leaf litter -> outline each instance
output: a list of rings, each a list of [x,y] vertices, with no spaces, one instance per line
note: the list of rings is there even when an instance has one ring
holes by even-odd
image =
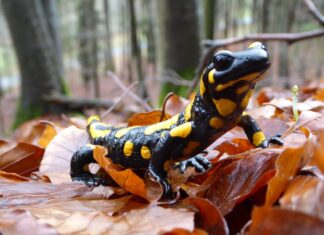
[[[213,164],[212,170],[202,175],[197,175],[191,170],[182,175],[177,170],[171,170],[173,187],[181,192],[178,201],[171,204],[158,202],[162,192],[160,186],[151,180],[147,173],[122,168],[106,158],[107,152],[101,146],[96,147],[95,156],[99,166],[117,183],[111,186],[88,187],[80,183],[72,182],[69,175],[70,160],[74,152],[89,140],[84,129],[79,128],[84,125],[84,119],[65,119],[34,120],[26,123],[16,131],[14,140],[0,140],[0,230],[5,234],[21,234],[23,230],[36,234],[149,234],[230,234],[240,230],[242,234],[282,233],[295,234],[322,234],[324,230],[324,209],[323,205],[324,191],[323,173],[324,169],[324,128],[323,81],[301,88],[299,105],[300,118],[296,124],[293,120],[291,101],[288,93],[275,91],[269,88],[263,89],[256,95],[255,106],[247,111],[256,118],[268,138],[279,132],[283,134],[284,146],[271,146],[266,149],[256,149],[248,142],[241,128],[234,128],[216,141],[207,149],[206,156]],[[130,118],[129,125],[148,125],[168,118],[191,101],[172,95],[165,104],[165,110],[137,114]],[[240,218],[239,224],[235,218]]]

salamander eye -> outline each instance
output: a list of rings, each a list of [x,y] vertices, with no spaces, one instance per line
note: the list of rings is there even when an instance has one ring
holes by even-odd
[[[213,59],[213,63],[216,70],[218,71],[222,71],[228,69],[231,65],[233,63],[234,59],[231,55],[230,52],[224,51],[225,52],[220,52],[215,55]]]

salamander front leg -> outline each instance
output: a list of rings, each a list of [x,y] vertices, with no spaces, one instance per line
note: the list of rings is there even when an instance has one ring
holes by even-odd
[[[256,147],[260,147],[264,148],[268,147],[270,143],[279,145],[283,145],[285,143],[280,139],[281,135],[279,134],[278,134],[272,137],[268,140],[265,136],[261,129],[254,119],[249,115],[248,114],[244,114],[238,124],[238,126],[242,127],[248,138],[252,144]]]
[[[211,164],[209,160],[200,154],[197,155],[192,157],[186,160],[184,160],[178,163],[175,167],[175,168],[179,168],[180,172],[183,173],[185,172],[188,167],[194,167],[196,172],[199,173],[204,173],[209,169],[210,169],[212,165]]]
[[[89,144],[82,147],[72,156],[70,168],[70,175],[73,181],[79,181],[84,183],[88,185],[89,186],[110,185],[111,185],[112,182],[108,179],[102,177],[91,173],[90,172],[85,170],[88,164],[92,163],[96,163],[96,162],[93,157],[93,153],[94,145]]]

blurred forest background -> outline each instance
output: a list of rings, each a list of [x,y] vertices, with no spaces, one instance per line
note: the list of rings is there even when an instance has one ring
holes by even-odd
[[[1,0],[0,19],[0,130],[1,136],[9,132],[11,128],[38,116],[46,114],[101,112],[112,106],[116,100],[121,98],[136,80],[138,85],[123,100],[124,105],[117,106],[117,113],[132,112],[132,104],[147,102],[152,106],[158,107],[167,93],[172,91],[185,96],[195,87],[199,71],[208,60],[211,52],[221,49],[236,50],[244,49],[256,38],[266,43],[271,55],[272,66],[267,79],[260,85],[278,88],[289,88],[293,85],[324,77],[324,36],[323,22],[324,0],[174,0],[47,0]],[[143,104],[144,110],[149,110],[151,106]]]

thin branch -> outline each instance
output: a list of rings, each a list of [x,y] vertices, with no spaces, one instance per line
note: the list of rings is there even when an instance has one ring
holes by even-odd
[[[94,99],[74,98],[70,97],[59,94],[52,94],[50,95],[45,95],[43,99],[48,102],[57,104],[62,106],[71,111],[83,112],[85,109],[96,108],[111,109],[109,108],[114,107],[114,111],[116,112],[120,112],[127,113],[127,114],[132,113],[132,111],[122,104],[120,104],[116,106],[115,102],[111,100]]]
[[[318,37],[324,36],[324,29],[318,29],[320,30],[315,30],[307,32],[297,33],[269,33],[249,35],[241,37],[232,38],[216,40],[207,40],[202,43],[208,49],[202,59],[199,66],[197,71],[197,75],[192,85],[189,89],[187,95],[193,92],[199,81],[199,77],[211,59],[215,51],[220,48],[232,45],[249,41],[285,41],[288,45],[305,40]]]
[[[112,78],[117,85],[125,92],[126,91],[128,91],[127,94],[130,97],[136,102],[142,106],[143,106],[146,111],[150,111],[154,109],[146,102],[141,98],[138,96],[133,92],[128,89],[121,81],[118,77],[117,75],[110,71],[107,71],[106,76]]]
[[[136,81],[130,85],[131,86],[127,88],[124,92],[114,103],[111,107],[101,115],[101,118],[105,117],[107,115],[114,110],[117,106],[122,100],[122,99],[128,95],[132,88],[133,88],[137,85],[137,81]]]
[[[315,19],[319,22],[321,26],[324,26],[324,17],[314,4],[311,0],[304,0],[304,2],[307,7],[309,11]]]

